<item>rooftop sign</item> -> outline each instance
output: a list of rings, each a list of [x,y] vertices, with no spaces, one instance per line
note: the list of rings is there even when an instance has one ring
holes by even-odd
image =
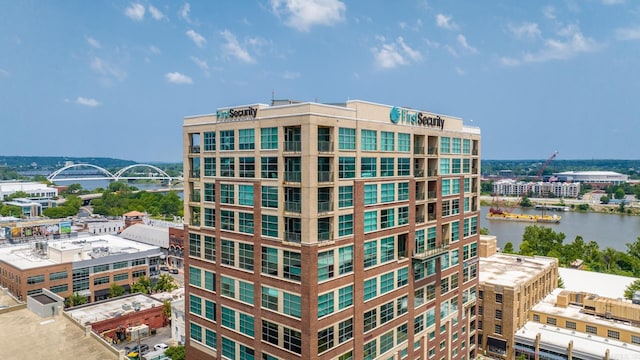
[[[403,124],[416,125],[420,126],[438,128],[442,130],[444,126],[445,120],[438,115],[436,116],[432,116],[426,115],[421,112],[411,112],[408,110],[400,108],[393,106],[390,111],[390,119],[392,123],[397,124]]]
[[[235,109],[231,108],[232,109],[218,110],[216,113],[216,119],[219,121],[230,121],[241,120],[252,119],[256,117],[258,108],[249,106],[249,107],[239,109]]]

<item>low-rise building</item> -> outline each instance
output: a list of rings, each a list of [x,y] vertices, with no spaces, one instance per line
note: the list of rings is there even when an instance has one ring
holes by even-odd
[[[51,199],[58,196],[58,189],[39,182],[22,182],[10,181],[8,182],[0,182],[0,201],[4,201],[10,196],[18,192],[27,193],[29,199]]]
[[[481,256],[479,262],[478,323],[478,346],[481,351],[494,358],[505,359],[514,359],[513,349],[515,332],[524,325],[528,318],[528,312],[534,305],[557,287],[558,271],[558,260],[553,258],[534,256],[536,257],[496,253],[496,236],[481,236],[479,249]]]
[[[511,196],[521,196],[530,192],[538,196],[547,196],[552,195],[558,197],[565,197],[574,198],[579,195],[581,186],[580,183],[562,182],[529,182],[519,181],[512,179],[504,179],[493,182],[493,193],[498,195]]]
[[[162,251],[158,247],[144,244],[110,235],[98,235],[58,241],[40,241],[27,244],[0,248],[0,284],[8,288],[10,292],[20,299],[25,300],[27,295],[36,294],[45,288],[63,297],[77,294],[87,297],[90,302],[108,298],[110,284],[115,283],[128,290],[131,284],[142,276],[148,276],[151,271],[157,271]]]
[[[179,344],[185,344],[185,302],[184,298],[172,301],[171,331],[172,339]]]

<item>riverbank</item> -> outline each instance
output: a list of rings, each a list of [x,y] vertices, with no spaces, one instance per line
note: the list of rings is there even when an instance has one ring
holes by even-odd
[[[592,196],[586,196],[582,199],[569,199],[547,198],[529,198],[533,208],[537,205],[560,206],[567,206],[572,212],[589,213],[594,213],[620,215],[640,216],[640,203],[633,201],[625,205],[622,212],[620,210],[620,204],[602,204]],[[521,200],[521,197],[500,197],[501,208],[520,208],[518,205]],[[494,198],[491,196],[480,196],[480,205],[489,207],[493,205]]]

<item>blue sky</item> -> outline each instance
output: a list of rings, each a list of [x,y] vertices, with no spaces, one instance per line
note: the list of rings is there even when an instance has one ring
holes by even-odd
[[[194,1],[4,1],[0,1],[0,117],[2,121],[1,154],[6,155],[98,156],[147,161],[181,161],[183,116],[213,113],[218,107],[270,101],[271,97],[335,103],[355,99],[408,107],[461,117],[468,124],[481,127],[483,135],[482,159],[545,159],[558,149],[558,159],[640,159],[640,147],[636,147],[640,109],[640,2],[628,0],[505,1],[355,1],[321,0]]]

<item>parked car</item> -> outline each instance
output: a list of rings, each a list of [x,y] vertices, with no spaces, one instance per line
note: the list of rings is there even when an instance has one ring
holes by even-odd
[[[172,274],[179,274],[179,270],[175,268],[173,268],[168,271]]]
[[[169,271],[169,267],[167,266],[160,266],[160,270],[163,271]]]
[[[127,355],[129,357],[137,357],[138,355],[138,353],[145,354],[148,352],[149,352],[149,345],[145,344],[141,344],[138,348],[138,345],[134,346]]]
[[[154,345],[154,350],[156,351],[160,350],[164,350],[168,348],[169,346],[167,344],[163,343],[159,343],[159,344]]]

